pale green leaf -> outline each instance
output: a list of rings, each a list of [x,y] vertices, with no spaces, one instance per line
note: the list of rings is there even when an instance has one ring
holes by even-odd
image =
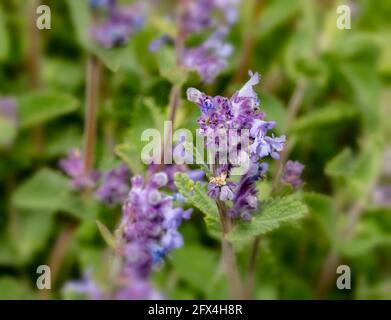
[[[19,125],[22,128],[30,128],[36,125],[49,121],[66,114],[72,112],[77,109],[79,103],[75,98],[67,94],[56,92],[36,92],[20,96],[18,101],[20,121]]]

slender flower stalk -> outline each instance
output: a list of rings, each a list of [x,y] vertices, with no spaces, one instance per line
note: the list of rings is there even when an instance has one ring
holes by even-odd
[[[85,176],[90,175],[93,167],[95,149],[96,139],[97,113],[98,113],[99,97],[100,88],[102,72],[102,64],[96,56],[91,54],[88,58],[87,64],[86,77],[87,81],[86,88],[86,109],[84,129],[84,139],[83,166],[84,164],[83,172]]]

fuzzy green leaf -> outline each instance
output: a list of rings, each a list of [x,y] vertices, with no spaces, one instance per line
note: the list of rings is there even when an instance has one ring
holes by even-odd
[[[237,224],[228,236],[228,240],[234,243],[241,243],[250,241],[255,237],[276,229],[284,223],[295,221],[303,217],[308,211],[307,207],[300,201],[290,196],[290,197],[271,199],[261,204],[262,211],[253,216],[253,219],[249,222],[242,221]]]
[[[20,97],[18,102],[20,119],[20,128],[30,128],[34,126],[54,119],[61,116],[69,113],[77,109],[78,105],[78,101],[70,95],[57,92],[36,92],[24,95]]]

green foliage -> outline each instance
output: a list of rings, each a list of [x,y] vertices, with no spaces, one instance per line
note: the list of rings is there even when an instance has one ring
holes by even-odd
[[[324,126],[328,125],[332,125],[338,122],[346,121],[346,120],[355,116],[357,111],[348,104],[339,102],[335,102],[314,111],[296,120],[292,125],[290,129],[290,133],[302,133],[307,132],[310,130],[314,130],[323,129]]]
[[[51,214],[61,211],[71,214],[76,217],[81,219],[93,217],[96,213],[96,204],[89,199],[85,199],[79,196],[70,190],[70,181],[58,172],[45,168],[40,170],[18,188],[14,194],[13,198],[13,202],[16,207],[21,209],[40,210],[44,213]]]
[[[74,111],[78,106],[78,101],[70,95],[57,92],[34,92],[29,94],[23,95],[18,99],[18,105],[20,120],[20,127],[23,129],[33,127],[37,125],[54,119]]]
[[[236,244],[245,243],[251,241],[254,237],[262,235],[275,229],[281,225],[288,222],[293,222],[303,217],[308,211],[307,207],[300,201],[289,195],[288,197],[272,199],[263,202],[260,207],[261,211],[253,215],[251,222],[241,222],[237,224],[227,238],[231,242]]]

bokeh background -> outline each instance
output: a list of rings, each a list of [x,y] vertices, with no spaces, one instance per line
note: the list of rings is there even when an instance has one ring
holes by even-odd
[[[278,123],[277,132],[288,134],[289,159],[298,160],[305,165],[303,197],[309,208],[309,214],[297,224],[285,226],[262,237],[254,286],[256,299],[391,299],[391,233],[391,89],[391,47],[389,23],[391,13],[389,0],[334,1],[330,0],[241,0],[238,20],[227,37],[235,49],[226,67],[213,83],[205,85],[192,76],[184,86],[195,86],[211,95],[221,94],[230,95],[247,81],[247,70],[261,73],[261,83],[257,88],[263,110]],[[69,149],[82,147],[85,107],[86,65],[88,53],[82,32],[88,25],[85,2],[78,9],[67,0],[41,0],[52,9],[51,30],[35,29],[35,1],[2,0],[0,4],[0,98],[13,97],[18,109],[16,120],[0,112],[0,299],[64,299],[62,288],[67,281],[80,277],[85,269],[92,268],[99,279],[107,272],[104,262],[109,251],[94,222],[99,219],[113,231],[121,215],[121,207],[107,208],[88,195],[82,196],[69,190],[67,177],[58,169],[58,161],[66,155]],[[165,118],[171,86],[165,71],[166,56],[148,51],[151,41],[171,27],[162,23],[158,11],[148,17],[145,25],[124,48],[100,56],[106,63],[99,107],[95,167],[102,170],[124,161],[129,165],[132,172],[141,172],[146,169],[140,160],[141,143],[139,138],[142,131]],[[201,213],[195,211],[191,220],[181,227],[186,245],[171,255],[166,264],[154,276],[154,284],[171,299],[223,299],[230,297],[221,269],[220,244],[207,232]],[[199,110],[186,101],[184,88],[175,126],[195,130]],[[351,267],[352,290],[335,289],[335,270],[326,267],[334,261]],[[52,271],[52,290],[42,291],[36,289],[37,265],[50,264]],[[336,27],[336,9],[341,3],[351,7],[351,30],[341,30]],[[245,247],[238,254],[240,268],[244,274],[250,249]]]

